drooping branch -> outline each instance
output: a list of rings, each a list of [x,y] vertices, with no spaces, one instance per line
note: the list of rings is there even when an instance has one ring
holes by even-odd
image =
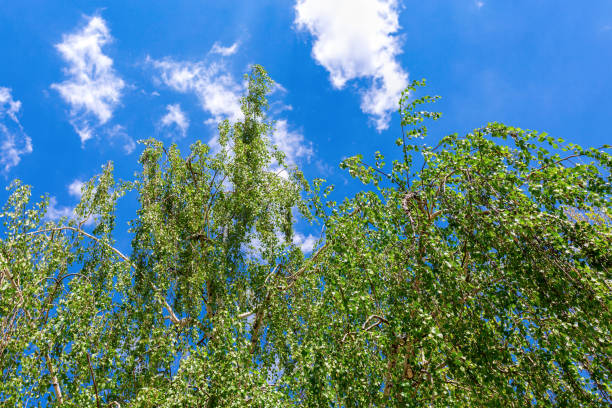
[[[45,354],[45,361],[51,377],[52,386],[53,386],[55,395],[59,405],[63,405],[63,398],[61,388],[57,377],[53,368],[52,361],[47,351]],[[2,268],[3,277],[4,275],[9,281],[19,297],[20,303],[21,305],[25,305],[25,301],[22,290],[17,283],[13,278],[8,268]],[[27,307],[23,307],[23,310],[28,320],[28,321],[32,321],[32,317]],[[0,252],[0,263],[5,264],[7,263],[3,255]]]
[[[270,299],[272,291],[269,289],[263,302],[262,302],[257,309],[255,320],[252,328],[251,339],[251,344],[250,353],[253,354],[257,347],[259,340],[259,336],[264,316],[266,311],[267,305]]]
[[[121,258],[126,262],[133,268],[136,268],[131,262],[129,258],[120,251],[114,247],[107,243],[103,242],[97,237],[86,232],[82,229],[70,226],[64,226],[60,227],[56,227],[44,229],[33,231],[26,233],[26,235],[34,235],[47,232],[52,232],[68,230],[72,231],[85,236],[105,246],[117,254]]]
[[[51,232],[69,230],[87,237],[93,240],[97,243],[105,246],[116,254],[133,269],[137,269],[136,268],[129,258],[116,248],[109,244],[101,240],[97,237],[86,232],[79,228],[68,226],[61,227],[55,227],[28,232],[26,235],[33,235],[47,232]],[[151,283],[154,290],[159,301],[168,312],[169,318],[172,322],[174,324],[183,326],[188,323],[186,319],[179,319],[174,312],[172,308],[167,301],[162,295],[160,289],[153,283]]]
[[[549,167],[554,166],[563,162],[569,160],[573,158],[580,157],[587,155],[587,152],[580,152],[582,153],[578,153],[567,156],[553,162],[544,164],[539,168],[533,170],[525,176],[526,180],[528,180],[535,174]],[[603,150],[610,147],[604,145],[599,148],[594,150]]]

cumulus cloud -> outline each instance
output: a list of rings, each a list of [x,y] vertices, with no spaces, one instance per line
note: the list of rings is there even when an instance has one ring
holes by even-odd
[[[313,58],[329,71],[331,84],[338,89],[343,88],[348,81],[360,78],[368,80],[370,84],[369,88],[361,91],[361,110],[370,115],[379,131],[388,128],[391,113],[395,111],[402,91],[408,84],[408,75],[401,67],[396,58],[401,52],[400,41],[396,34],[399,29],[397,0],[297,0],[295,22],[298,29],[309,31],[315,39],[312,52]]]
[[[179,104],[171,104],[166,107],[167,111],[166,115],[163,116],[161,120],[161,125],[165,127],[176,127],[180,132],[183,137],[184,137],[189,126],[189,121],[185,114],[182,110]]]
[[[21,102],[12,98],[11,89],[0,86],[0,170],[6,174],[9,170],[20,162],[22,155],[31,153],[33,150],[31,139],[24,131],[22,126],[18,118],[18,114],[21,108]]]
[[[236,53],[238,49],[238,43],[235,43],[228,47],[225,47],[221,46],[217,43],[215,43],[212,48],[211,51],[212,54],[218,54],[222,56],[230,56]]]
[[[95,125],[91,122],[97,119],[97,125],[103,125],[111,119],[115,108],[119,105],[125,83],[116,73],[113,67],[113,60],[102,52],[102,47],[113,40],[105,21],[99,15],[89,18],[85,27],[74,32],[63,36],[62,42],[55,46],[68,66],[63,70],[67,78],[64,82],[51,85],[71,107],[70,116],[71,123],[83,142],[93,137]]]
[[[240,98],[244,90],[244,86],[236,82],[233,77],[225,68],[223,64],[216,62],[208,64],[202,61],[196,62],[178,61],[168,58],[160,60],[155,60],[150,58],[146,59],[153,67],[159,71],[161,81],[167,86],[180,93],[192,93],[196,95],[203,110],[209,113],[212,117],[207,123],[216,123],[224,119],[229,119],[233,121],[239,121],[243,117],[240,106]]]
[[[274,129],[270,137],[272,144],[285,154],[286,165],[292,166],[304,160],[309,162],[314,153],[310,142],[307,142],[302,134],[296,131],[289,130],[289,126],[286,120],[282,119],[276,121]],[[278,162],[274,160],[269,170],[278,176],[284,179],[289,179],[289,172],[284,168],[280,167]]]

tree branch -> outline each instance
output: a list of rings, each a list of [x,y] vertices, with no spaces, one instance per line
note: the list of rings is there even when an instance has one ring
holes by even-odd
[[[366,332],[371,330],[373,328],[383,323],[389,324],[389,321],[383,317],[378,315],[370,315],[363,324],[362,326],[362,330],[366,331]],[[378,320],[369,326],[366,325],[373,319],[377,319]]]
[[[330,244],[327,242],[313,254],[311,258],[307,261],[305,265],[293,274],[285,278],[292,282],[283,288],[282,289],[284,292],[290,289],[294,286],[296,282],[298,277],[302,275],[308,268]]]
[[[100,408],[100,404],[99,395],[97,387],[97,385],[91,362],[90,354],[88,352],[87,354],[88,364],[93,384],[96,397],[97,408]]]
[[[49,352],[45,353],[45,358],[47,366],[48,369],[51,376],[52,383],[50,384],[53,386],[57,401],[58,401],[58,405],[62,405],[63,403],[63,398],[60,385],[57,377],[55,373],[52,365],[52,361],[48,353]]]
[[[137,269],[136,268],[129,258],[116,248],[107,243],[102,241],[97,237],[86,232],[78,228],[70,226],[64,226],[62,227],[56,227],[33,231],[26,233],[26,235],[33,235],[47,232],[51,232],[69,230],[85,236],[95,241],[96,242],[105,246],[114,252],[133,269]],[[169,318],[173,324],[184,326],[189,322],[185,319],[179,319],[174,312],[172,308],[166,300],[161,294],[161,292],[157,286],[153,283],[150,283],[157,294],[158,300],[169,313]]]
[[[55,373],[52,365],[52,361],[50,357],[48,351],[45,355],[45,361],[50,374],[55,395],[59,405],[63,405],[63,399],[60,385],[57,377]],[[18,284],[16,283],[8,269],[4,268],[3,273],[9,281],[18,295],[20,299],[21,304],[25,306],[25,302],[23,294]],[[24,312],[29,321],[32,321],[32,317],[27,308],[28,307],[23,307]],[[0,262],[6,263],[6,260],[2,254],[0,254]]]
[[[567,156],[556,161],[555,162],[546,164],[541,166],[540,168],[532,170],[526,177],[527,180],[529,180],[531,176],[538,172],[539,172],[551,166],[553,166],[561,163],[572,158],[584,156],[588,153],[586,152],[580,152],[582,153],[578,153],[571,155]],[[605,145],[595,150],[603,150],[609,147],[605,146]]]

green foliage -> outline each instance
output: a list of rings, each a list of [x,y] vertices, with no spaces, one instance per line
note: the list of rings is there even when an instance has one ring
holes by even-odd
[[[551,153],[545,145],[557,149],[558,142],[545,135],[492,123],[462,138],[455,135],[445,136],[435,148],[408,142],[427,133],[421,123],[426,118],[436,119],[439,114],[414,111],[419,104],[433,100],[427,97],[410,102],[402,98],[402,125],[412,127],[398,143],[408,159],[393,164],[389,173],[384,173],[381,154],[375,154],[376,166],[365,165],[360,156],[347,159],[342,165],[365,184],[372,184],[376,187],[344,202],[326,221],[326,239],[332,250],[324,256],[333,267],[323,268],[325,282],[334,282],[327,296],[330,310],[345,311],[346,319],[338,319],[335,326],[321,321],[319,329],[338,339],[329,348],[343,352],[345,358],[334,358],[338,369],[345,369],[358,351],[362,353],[360,378],[377,378],[384,391],[370,400],[381,405],[393,400],[393,405],[487,406],[516,405],[595,405],[610,401],[610,251],[612,247],[612,225],[609,221],[612,161],[610,155],[598,149],[584,149],[571,144]],[[568,216],[567,209],[584,214],[600,214],[591,223]],[[423,164],[415,171],[408,165],[414,152],[421,154]]]
[[[30,189],[16,182],[2,213],[4,235],[0,241],[0,403],[4,406],[35,406],[46,401],[56,406],[186,407],[301,406],[603,406],[610,403],[611,290],[612,209],[610,205],[612,157],[602,149],[584,149],[538,133],[492,123],[463,137],[448,135],[434,148],[419,141],[428,134],[424,121],[441,117],[439,113],[417,110],[438,98],[412,99],[410,92],[425,83],[414,81],[401,98],[402,136],[397,141],[402,159],[388,163],[378,151],[371,167],[356,155],[340,165],[365,185],[363,191],[339,204],[325,201],[333,187],[324,188],[322,179],[307,183],[299,171],[287,167],[283,156],[267,138],[273,127],[265,115],[271,79],[256,65],[248,78],[248,94],[242,99],[243,122],[219,124],[218,150],[196,141],[185,158],[176,147],[148,139],[140,159],[142,170],[130,183],[115,183],[110,166],[86,185],[75,218],[51,222],[45,218],[48,200],[30,206]],[[130,192],[138,195],[139,209],[131,226],[133,250],[129,257],[116,249],[113,237],[115,204],[122,195]],[[295,211],[324,225],[326,232],[314,254],[306,258],[291,242]]]

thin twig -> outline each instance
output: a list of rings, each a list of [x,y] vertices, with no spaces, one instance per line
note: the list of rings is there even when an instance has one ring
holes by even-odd
[[[526,179],[530,179],[532,175],[545,169],[545,168],[559,164],[564,161],[568,160],[572,158],[579,157],[587,155],[587,152],[580,152],[582,153],[577,153],[560,159],[554,162],[543,165],[539,168],[532,171],[526,176]],[[601,147],[594,150],[603,150],[610,147],[604,146]]]

